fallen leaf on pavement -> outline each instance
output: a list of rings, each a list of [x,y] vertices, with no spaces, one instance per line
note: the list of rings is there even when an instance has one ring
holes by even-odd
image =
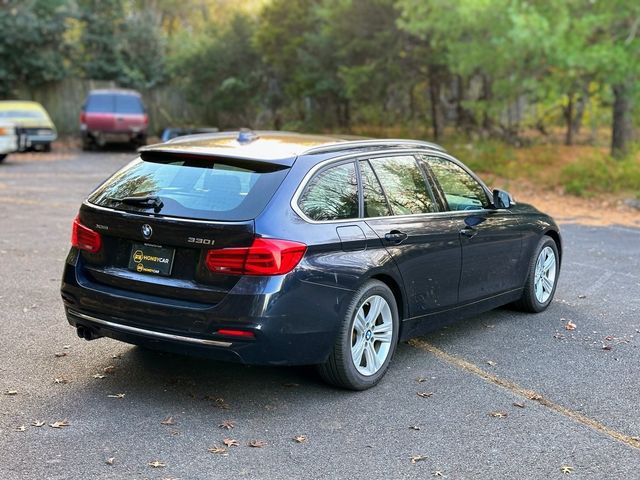
[[[166,467],[166,464],[158,460],[154,460],[154,461],[148,463],[148,465],[154,468],[161,468]]]
[[[238,441],[234,439],[232,439],[227,438],[223,440],[224,445],[228,447],[233,447],[238,446],[240,445]]]
[[[259,440],[251,440],[248,444],[249,447],[257,448],[261,448],[267,445],[267,443],[263,441]]]
[[[425,377],[418,377],[414,380],[418,383],[422,383],[427,381],[427,378]]]
[[[91,376],[95,379],[102,379],[106,377],[105,375],[98,373],[95,374]]]
[[[496,362],[490,360],[486,362],[488,363],[487,364],[490,366],[495,366],[496,364]]]
[[[63,377],[58,377],[60,378],[54,378],[54,384],[67,384],[70,382],[67,378]]]
[[[229,455],[228,454],[227,449],[223,447],[220,447],[216,445],[214,445],[214,446],[208,449],[208,452],[215,454],[219,454],[225,456]]]
[[[113,394],[107,395],[108,398],[112,398],[121,399],[125,397],[125,393],[116,393],[118,394]]]
[[[71,347],[70,345],[64,345],[63,344],[62,349],[66,349],[65,350],[72,348]]]
[[[115,372],[116,368],[115,366],[111,365],[109,366],[108,366],[103,369],[104,373],[111,374]]]
[[[35,427],[41,427],[45,425],[45,423],[44,421],[40,421],[36,420],[37,421],[33,421],[31,425]]]
[[[18,393],[18,391],[16,390],[8,390],[3,394],[8,395],[17,395]]]
[[[573,472],[574,468],[570,466],[566,465],[562,465],[564,466],[561,466],[561,472],[564,474],[569,474]]]
[[[110,457],[105,460],[105,463],[108,465],[113,465],[115,460],[115,457]]]
[[[578,295],[578,298],[581,299],[585,299],[586,297],[586,295]]]
[[[307,441],[307,437],[304,435],[296,435],[298,436],[294,436],[293,439],[296,443],[304,443]]]
[[[422,455],[414,455],[410,457],[410,460],[411,464],[415,464],[420,461],[423,461],[427,459],[427,457]]]
[[[433,474],[434,477],[444,477],[444,474],[440,471],[434,471]]]
[[[525,408],[525,406],[526,406],[524,402],[513,402],[513,406],[520,408]]]
[[[57,358],[64,357],[68,355],[67,352],[57,352],[53,355]]]
[[[60,420],[53,423],[49,425],[52,428],[60,428],[70,426],[70,424],[66,419],[64,420]]]
[[[19,432],[23,432],[26,431],[26,426],[22,425],[17,427],[16,428],[15,430]]]
[[[429,398],[433,396],[433,392],[417,392],[417,395],[420,397],[425,398]]]
[[[413,426],[409,426],[409,430],[410,429],[418,431],[421,429],[420,427],[416,425],[411,425]]]
[[[218,425],[220,429],[221,428],[229,430],[235,427],[235,424],[231,421],[225,420],[227,421],[224,421],[220,424]]]
[[[610,345],[603,345],[602,350],[603,350],[607,351],[612,350],[612,346]]]
[[[506,418],[508,415],[508,413],[503,411],[492,411],[494,412],[490,412],[488,415],[495,418]]]
[[[576,324],[569,320],[565,325],[565,329],[569,331],[575,330],[577,326],[576,325]]]
[[[535,392],[533,392],[529,395],[529,399],[535,401],[540,401],[543,399],[542,395],[539,394]]]
[[[168,416],[162,421],[161,422],[162,425],[175,425],[176,423],[173,417],[172,416]]]

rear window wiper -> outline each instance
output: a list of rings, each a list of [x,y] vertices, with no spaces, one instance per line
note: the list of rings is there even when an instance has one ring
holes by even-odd
[[[153,208],[157,213],[161,210],[164,205],[160,197],[153,195],[147,196],[130,196],[118,198],[116,197],[109,197],[109,201],[119,202],[131,205],[141,206],[149,208]]]

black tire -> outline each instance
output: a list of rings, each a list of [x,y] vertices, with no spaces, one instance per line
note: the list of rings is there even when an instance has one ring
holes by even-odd
[[[551,237],[544,235],[540,240],[533,252],[526,278],[522,296],[514,305],[517,309],[528,312],[537,313],[544,311],[552,301],[554,297],[557,285],[558,278],[560,270],[560,259],[557,246],[555,242]],[[540,302],[536,296],[535,289],[535,275],[536,263],[540,254],[545,247],[550,247],[555,255],[556,264],[554,281],[551,293],[544,302]]]
[[[48,143],[43,145],[43,152],[47,153],[52,151],[52,144],[50,143]]]
[[[354,294],[353,298],[346,311],[332,351],[327,361],[323,364],[317,366],[318,373],[326,382],[339,387],[352,390],[364,390],[375,386],[385,374],[396,348],[398,342],[399,318],[397,306],[394,295],[387,285],[377,280],[369,280]],[[379,295],[386,301],[391,312],[392,324],[392,336],[388,353],[384,362],[377,372],[369,376],[361,374],[354,364],[351,353],[352,341],[352,330],[356,315],[360,307],[373,295]]]
[[[7,156],[7,154],[0,154],[0,163],[2,163],[5,159]]]

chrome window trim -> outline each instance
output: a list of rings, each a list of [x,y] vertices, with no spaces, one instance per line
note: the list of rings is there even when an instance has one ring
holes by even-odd
[[[225,347],[229,347],[233,343],[223,341],[203,339],[172,334],[154,331],[140,328],[118,323],[108,321],[78,312],[70,308],[68,309],[68,313],[75,317],[97,323],[113,329],[157,338],[201,345]]]
[[[393,154],[405,154],[410,155],[423,154],[440,156],[457,164],[470,174],[483,188],[489,199],[491,199],[488,188],[476,175],[471,172],[454,157],[440,150],[435,150],[396,148],[386,150],[382,150],[374,152],[361,152],[351,153],[325,160],[313,166],[305,175],[296,190],[291,200],[290,205],[297,215],[306,222],[312,224],[327,224],[365,221],[370,220],[396,218],[396,219],[420,217],[435,218],[446,216],[465,216],[476,213],[483,212],[509,211],[506,209],[491,209],[485,208],[473,210],[433,212],[404,215],[393,215],[374,217],[368,217],[360,216],[352,218],[331,220],[312,220],[303,212],[298,205],[298,200],[304,189],[312,177],[319,171],[333,164],[343,163],[351,160],[366,159]]]

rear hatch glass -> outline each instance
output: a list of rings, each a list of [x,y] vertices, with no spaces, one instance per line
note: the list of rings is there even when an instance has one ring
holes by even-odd
[[[86,113],[107,113],[130,114],[144,114],[144,109],[141,100],[138,96],[127,94],[106,94],[91,94],[86,102],[85,109]]]
[[[238,221],[254,219],[265,207],[286,175],[288,168],[273,164],[221,158],[167,155],[157,154],[145,154],[116,173],[89,196],[88,201],[93,204],[125,211],[155,215],[205,220]]]

